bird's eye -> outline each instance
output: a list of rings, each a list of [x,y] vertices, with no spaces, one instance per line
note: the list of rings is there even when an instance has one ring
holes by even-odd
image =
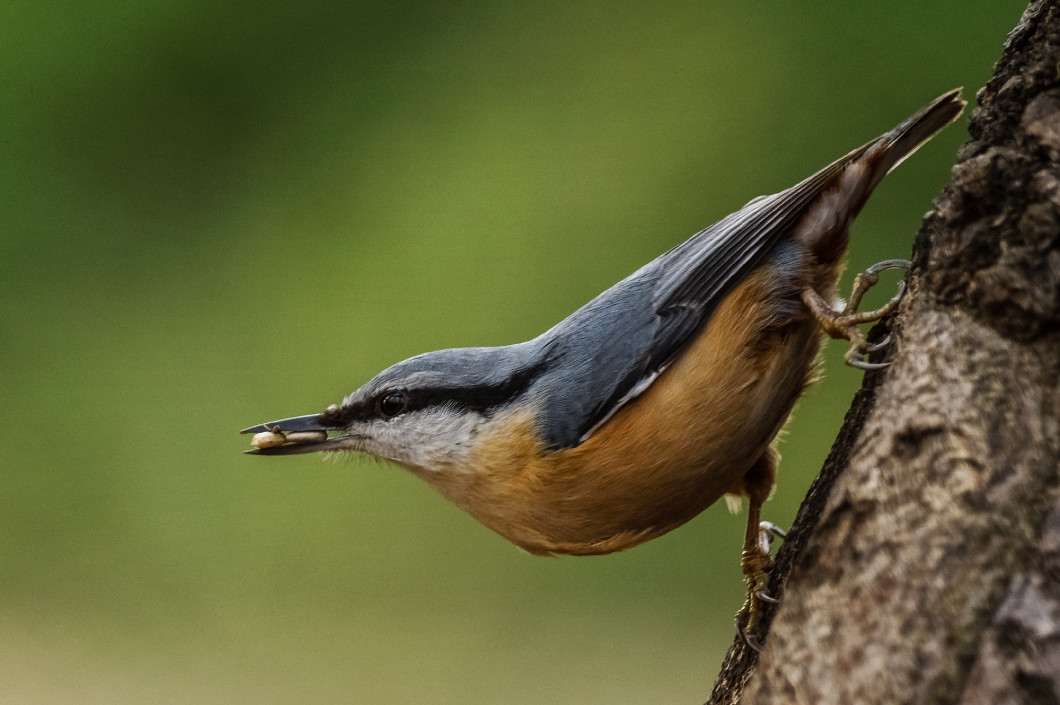
[[[380,413],[387,417],[393,417],[398,415],[405,411],[408,403],[406,393],[399,391],[388,393],[380,398],[377,404]]]

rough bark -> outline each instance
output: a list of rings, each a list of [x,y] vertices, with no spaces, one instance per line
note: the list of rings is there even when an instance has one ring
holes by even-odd
[[[916,241],[908,294],[893,322],[892,367],[867,376],[824,469],[812,487],[777,558],[772,588],[781,599],[760,655],[737,640],[726,659],[709,703],[799,704],[902,703],[1060,703],[1060,167],[1060,8],[1055,0],[1035,0],[1010,36],[992,81],[981,91],[969,128],[973,139],[961,150],[951,181],[927,216]]]

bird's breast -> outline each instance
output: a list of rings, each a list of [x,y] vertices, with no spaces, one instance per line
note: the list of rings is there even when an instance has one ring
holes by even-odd
[[[630,547],[684,524],[727,492],[739,492],[744,472],[766,451],[810,377],[819,342],[817,325],[807,317],[778,322],[769,267],[761,269],[735,288],[688,347],[641,395],[627,404],[589,438],[574,448],[546,452],[535,423],[541,408],[526,407],[495,416],[479,434],[469,456],[467,472],[426,478],[485,525],[532,553],[601,554]]]

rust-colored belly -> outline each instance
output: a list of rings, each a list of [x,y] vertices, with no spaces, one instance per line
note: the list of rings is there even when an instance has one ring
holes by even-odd
[[[574,448],[545,453],[535,433],[532,410],[494,418],[470,459],[472,470],[455,477],[427,477],[439,490],[487,526],[532,553],[601,554],[629,548],[687,522],[727,492],[741,492],[743,475],[768,448],[809,379],[821,336],[810,318],[788,321],[778,327],[773,311],[762,307],[765,269],[743,282],[728,296],[696,339],[647,390],[623,408],[591,437]]]

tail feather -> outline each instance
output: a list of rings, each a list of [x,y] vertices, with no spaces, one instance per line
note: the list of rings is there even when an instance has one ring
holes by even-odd
[[[850,153],[822,171],[836,174],[804,213],[793,236],[808,245],[821,263],[837,263],[847,247],[848,225],[860,211],[873,191],[887,174],[961,114],[965,105],[958,88],[940,96],[895,128]]]
[[[878,154],[871,157],[879,160],[879,164],[873,164],[873,170],[879,174],[878,180],[894,169],[942,129],[957,119],[962,113],[966,103],[961,97],[961,88],[957,88],[940,96],[894,129],[880,138],[870,149]]]

